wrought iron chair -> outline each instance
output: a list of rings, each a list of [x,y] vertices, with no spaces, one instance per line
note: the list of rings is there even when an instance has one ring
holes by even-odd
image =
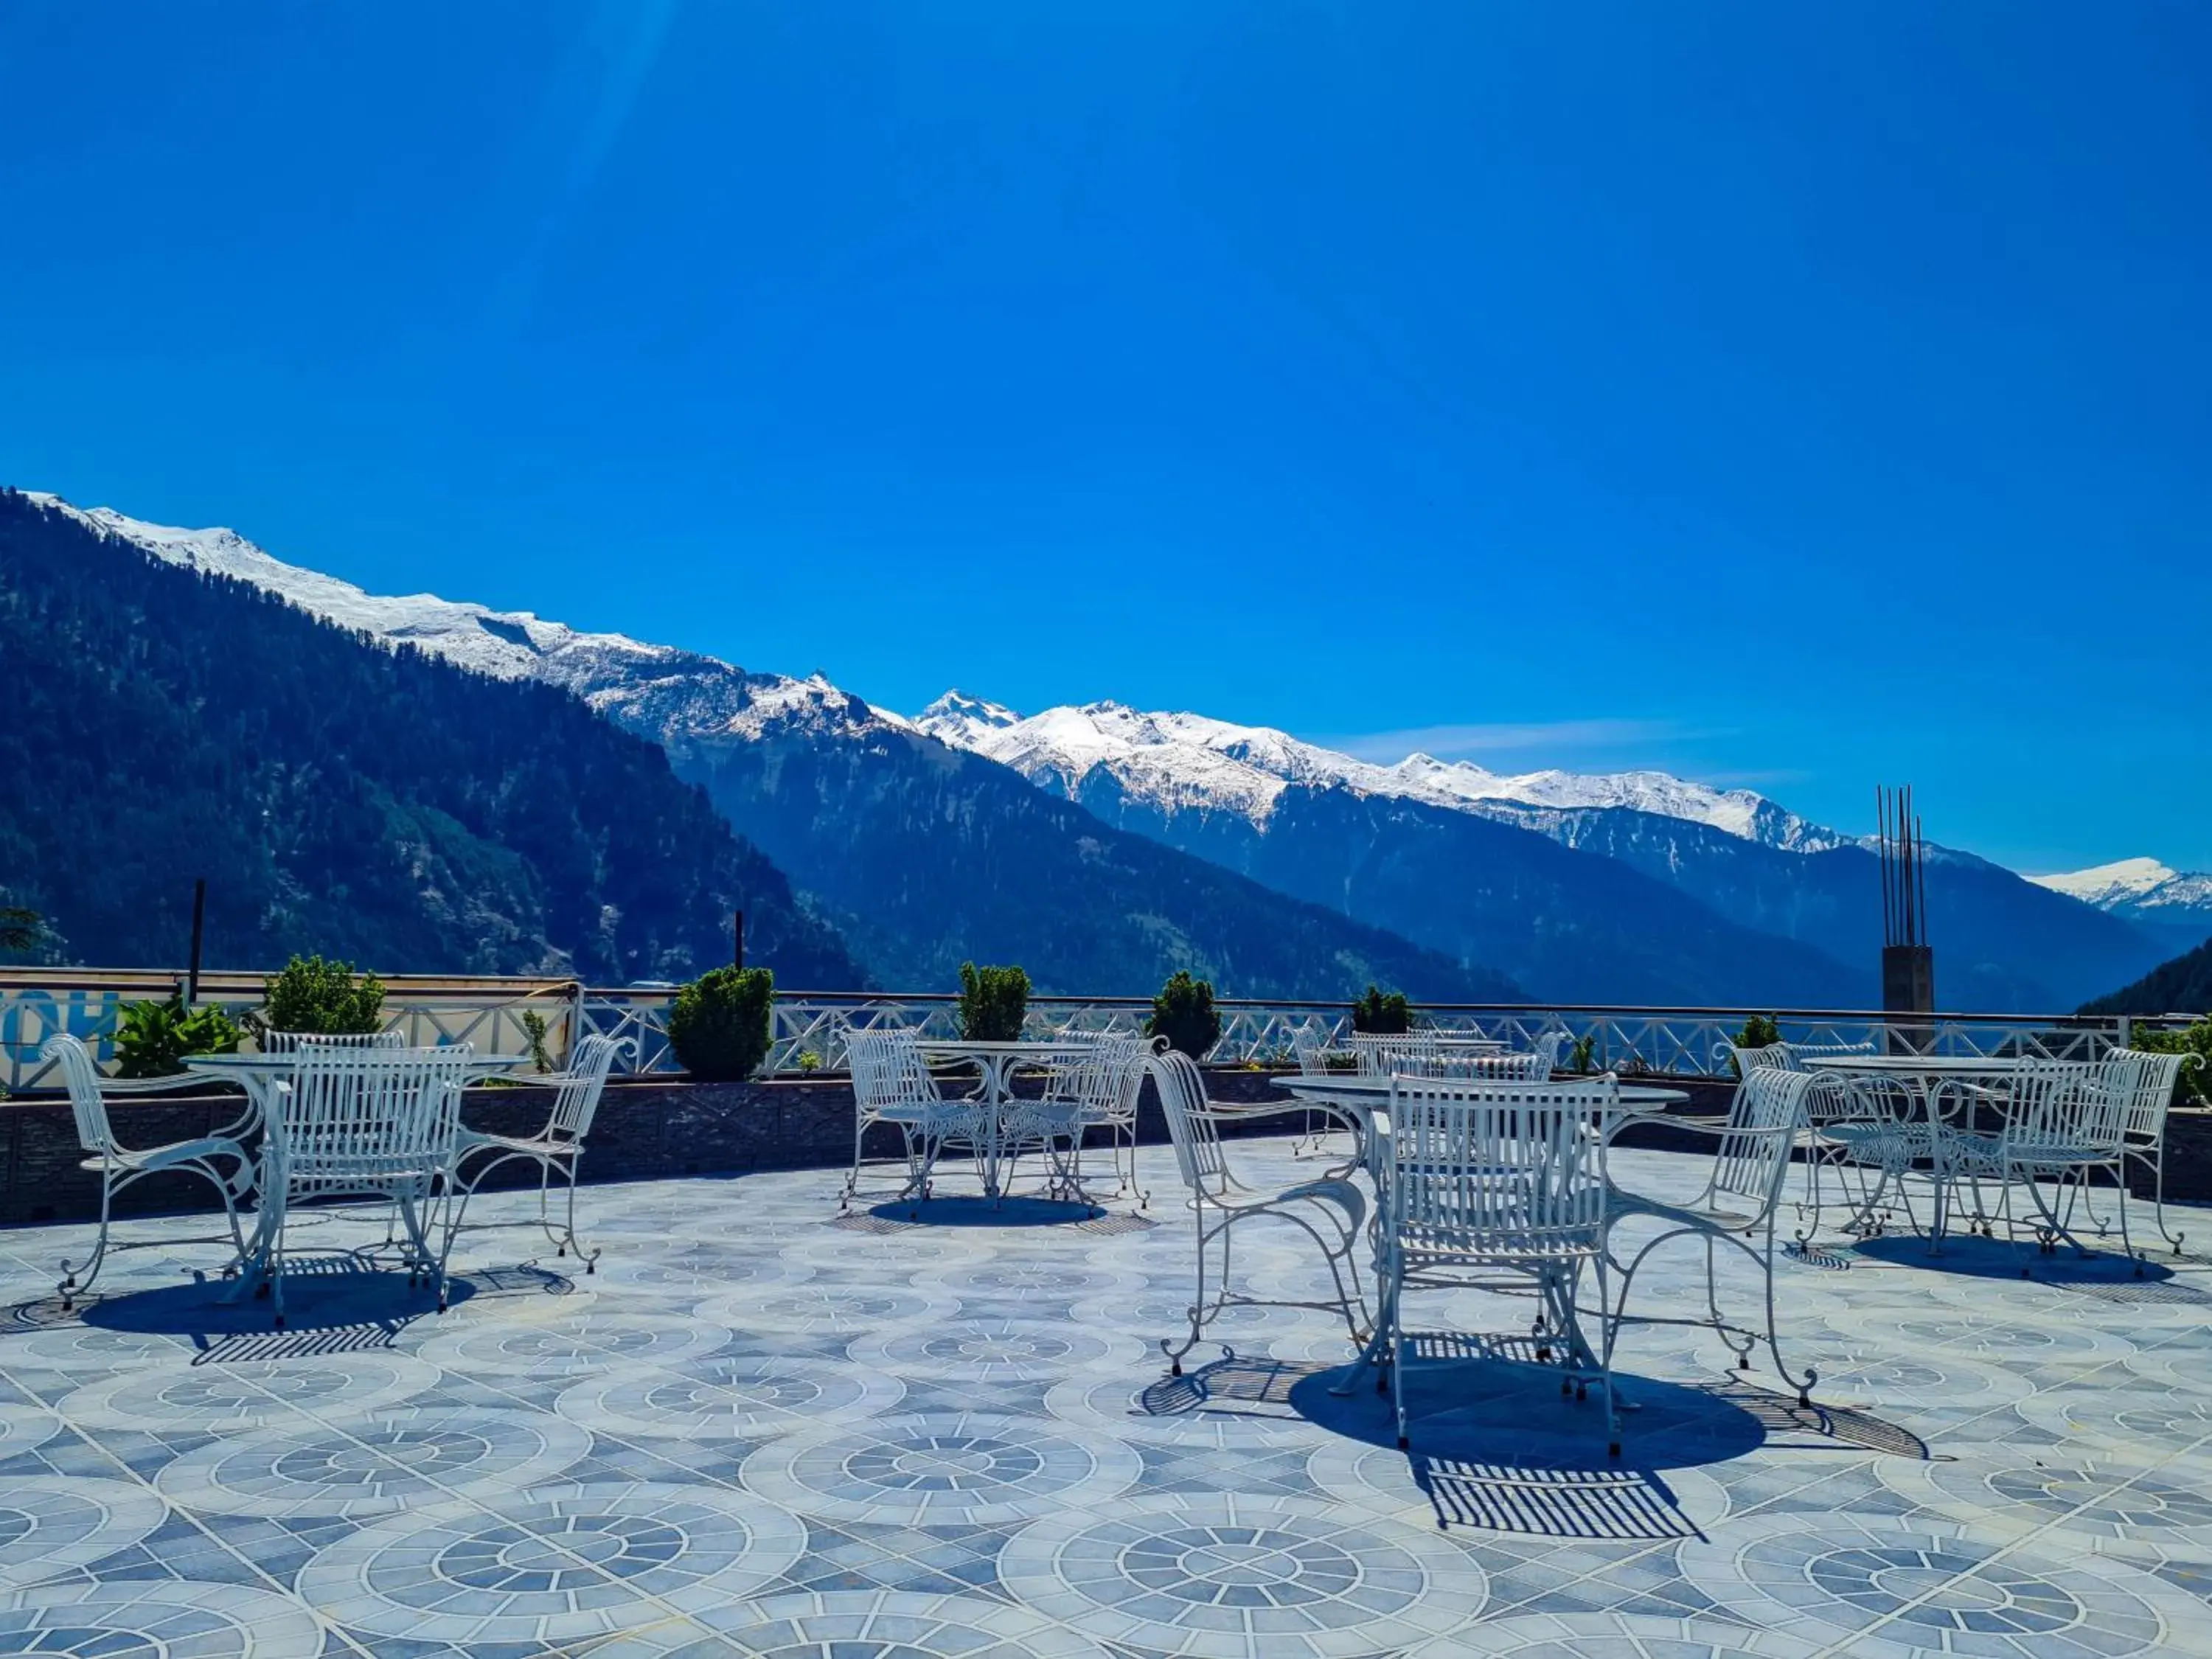
[[[1289,1102],[1237,1107],[1207,1101],[1200,1073],[1187,1055],[1170,1049],[1152,1055],[1148,1063],[1161,1103],[1195,1225],[1197,1279],[1188,1338],[1180,1343],[1161,1340],[1173,1375],[1181,1376],[1182,1358],[1200,1341],[1204,1327],[1230,1306],[1284,1306],[1315,1309],[1340,1315],[1354,1343],[1364,1339],[1364,1302],[1354,1256],[1367,1213],[1366,1200],[1351,1180],[1332,1176],[1279,1189],[1255,1188],[1239,1177],[1219,1134],[1221,1124],[1294,1113],[1298,1107]],[[1328,1301],[1280,1300],[1248,1296],[1231,1290],[1231,1243],[1236,1226],[1264,1219],[1281,1223],[1304,1232],[1321,1251],[1338,1294]],[[1209,1294],[1209,1252],[1218,1247],[1219,1258],[1215,1285]]]
[[[635,1054],[635,1039],[589,1035],[577,1044],[566,1073],[538,1080],[557,1088],[545,1127],[535,1135],[514,1137],[459,1127],[447,1191],[447,1254],[461,1226],[467,1202],[491,1171],[515,1159],[537,1163],[541,1173],[539,1224],[562,1258],[573,1252],[590,1275],[602,1250],[586,1250],[577,1237],[574,1224],[575,1194],[580,1158],[612,1064],[624,1051]],[[550,1217],[550,1184],[557,1174],[565,1186],[565,1218],[557,1230]],[[468,1161],[479,1153],[489,1154],[470,1168]]]
[[[284,1326],[285,1232],[295,1205],[318,1198],[377,1197],[396,1203],[406,1236],[404,1245],[410,1284],[427,1277],[434,1285],[441,1313],[447,1305],[445,1249],[433,1248],[429,1236],[430,1205],[452,1173],[462,1092],[474,1054],[466,1043],[431,1048],[396,1048],[375,1045],[307,1045],[299,1049],[300,1066],[289,1087],[276,1093],[276,1117],[267,1127],[262,1150],[264,1219],[261,1232],[276,1326]]]
[[[1610,1073],[1592,1082],[1395,1079],[1390,1097],[1390,1154],[1378,1328],[1388,1335],[1389,1377],[1400,1448],[1410,1443],[1405,1374],[1422,1346],[1406,1324],[1403,1304],[1408,1290],[1481,1288],[1538,1294],[1543,1306],[1533,1334],[1534,1360],[1558,1367],[1565,1392],[1583,1399],[1595,1382],[1603,1399],[1610,1455],[1620,1455],[1620,1419],[1611,1381],[1609,1326],[1594,1350],[1581,1334],[1578,1285],[1585,1269],[1595,1275],[1601,1316],[1607,1313],[1607,1133],[1618,1101],[1617,1080]],[[1464,1358],[1464,1350],[1446,1342],[1447,1357]]]
[[[392,1049],[407,1047],[405,1033],[395,1027],[368,1033],[306,1033],[269,1029],[260,1031],[256,1042],[262,1053],[271,1054],[292,1054],[312,1048]]]
[[[2124,1159],[2114,1174],[2120,1190],[2118,1202],[2124,1207],[2130,1198],[2125,1173],[2128,1163],[2140,1164],[2153,1179],[2154,1224],[2176,1255],[2181,1255],[2184,1235],[2167,1228],[2163,1205],[2166,1125],[2183,1067],[2198,1059],[2193,1054],[2116,1049],[2107,1058],[2125,1068],[2129,1102],[2124,1140]],[[2093,1193],[2084,1190],[2085,1205],[2100,1236],[2109,1233],[2109,1224],[2096,1216]]]
[[[1448,1042],[1434,1043],[1426,1053],[1410,1057],[1403,1074],[1432,1078],[1505,1081],[1542,1081],[1550,1079],[1558,1066],[1559,1051],[1565,1039],[1565,1032],[1550,1032],[1539,1038],[1531,1049],[1493,1053],[1457,1048]]]
[[[200,1082],[190,1074],[150,1080],[155,1088],[119,1085],[102,1079],[87,1046],[75,1036],[62,1033],[47,1040],[40,1053],[58,1066],[68,1092],[81,1148],[88,1154],[79,1166],[101,1178],[100,1231],[92,1254],[82,1265],[62,1261],[63,1279],[57,1287],[64,1312],[73,1310],[76,1297],[89,1290],[111,1249],[110,1230],[114,1195],[145,1176],[173,1171],[198,1176],[213,1183],[222,1200],[237,1261],[243,1261],[246,1250],[236,1207],[252,1191],[254,1164],[240,1141],[229,1134],[217,1134],[149,1148],[126,1149],[117,1141],[106,1109],[108,1093],[134,1096]],[[220,1165],[233,1165],[227,1175]]]
[[[1937,1141],[1938,1180],[1936,1234],[1942,1237],[1950,1190],[1961,1178],[1975,1183],[1991,1177],[2001,1184],[2008,1210],[2015,1187],[2027,1192],[2036,1209],[2033,1225],[2042,1253],[2053,1253],[2063,1241],[2085,1258],[2093,1254],[2071,1231],[2060,1211],[2070,1211],[2069,1183],[2084,1191],[2096,1170],[2111,1170],[2123,1187],[2136,1069],[2130,1058],[2100,1061],[2023,1061],[2014,1073],[2002,1126],[1996,1132],[1948,1128]],[[2122,1245],[2140,1277],[2142,1265],[2131,1247],[2124,1201],[2118,1205]],[[2062,1203],[2051,1203],[2042,1188],[2046,1179],[2060,1188]]]
[[[1081,1155],[1085,1137],[1094,1129],[1107,1131],[1117,1182],[1116,1195],[1135,1192],[1141,1208],[1150,1198],[1139,1186],[1136,1168],[1136,1117],[1146,1060],[1153,1045],[1143,1037],[1109,1033],[1097,1036],[1081,1054],[1053,1065],[1042,1098],[1018,1103],[1006,1110],[1000,1133],[1016,1152],[1036,1148],[1044,1153],[1051,1170],[1049,1190],[1089,1200],[1081,1175]]]
[[[1778,1372],[1807,1406],[1818,1372],[1808,1368],[1801,1376],[1791,1375],[1780,1353],[1775,1316],[1774,1271],[1779,1209],[1791,1155],[1808,1121],[1808,1102],[1817,1096],[1842,1097],[1847,1087],[1836,1077],[1754,1066],[1738,1085],[1726,1122],[1717,1127],[1677,1121],[1673,1127],[1717,1138],[1704,1191],[1686,1205],[1663,1200],[1609,1183],[1606,1224],[1606,1261],[1620,1278],[1612,1328],[1627,1320],[1626,1306],[1637,1272],[1656,1249],[1680,1238],[1701,1241],[1706,1255],[1707,1320],[1710,1323],[1735,1355],[1735,1370],[1747,1370],[1760,1334],[1729,1324],[1719,1307],[1716,1245],[1728,1244],[1758,1265],[1765,1282],[1765,1340]],[[1613,1246],[1613,1230],[1632,1219],[1656,1222],[1662,1230],[1624,1261]],[[1643,1322],[1686,1322],[1646,1317]]]
[[[855,1099],[854,1160],[844,1188],[841,1207],[848,1209],[857,1194],[864,1165],[864,1139],[869,1127],[881,1122],[896,1126],[902,1136],[908,1177],[895,1197],[919,1200],[927,1197],[936,1162],[947,1144],[963,1141],[972,1146],[986,1129],[974,1103],[946,1099],[921,1056],[916,1033],[896,1027],[848,1033],[847,1048]]]

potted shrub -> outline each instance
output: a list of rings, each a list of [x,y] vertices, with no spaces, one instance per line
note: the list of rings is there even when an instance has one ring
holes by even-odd
[[[138,1000],[124,1005],[114,1043],[118,1076],[130,1080],[175,1075],[185,1070],[182,1061],[189,1055],[230,1053],[236,1048],[244,1034],[220,1007],[210,1006],[189,1010],[180,990],[166,1001]]]
[[[351,963],[294,956],[282,971],[264,982],[264,1005],[258,1018],[264,1030],[325,1035],[369,1034],[382,1028],[381,1007],[386,990],[374,975],[356,975]]]
[[[759,1068],[769,1050],[774,980],[770,969],[726,967],[711,971],[679,988],[669,1015],[668,1035],[678,1058],[694,1079],[709,1081],[738,1081],[751,1077]]]
[[[1744,1024],[1731,1041],[1736,1048],[1747,1050],[1767,1047],[1783,1041],[1778,1024],[1771,1015],[1753,1014],[1747,1017]],[[1729,1058],[1730,1072],[1740,1078],[1741,1068],[1732,1054]]]
[[[1026,971],[1020,966],[978,966],[970,962],[962,963],[959,1015],[962,1036],[969,1042],[1015,1042],[1022,1037],[1030,985]]]
[[[1202,1060],[1219,1040],[1222,1022],[1214,1005],[1213,988],[1209,981],[1196,979],[1187,970],[1179,970],[1166,981],[1154,1000],[1152,1012],[1144,1029],[1148,1036],[1166,1038],[1170,1047],[1195,1060]]]
[[[1406,1035],[1412,1028],[1412,1011],[1407,998],[1401,993],[1382,994],[1371,981],[1364,995],[1352,1004],[1352,1027],[1356,1033],[1389,1036]]]

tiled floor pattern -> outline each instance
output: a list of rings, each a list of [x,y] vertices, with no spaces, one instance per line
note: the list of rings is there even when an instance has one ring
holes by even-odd
[[[1409,1455],[1371,1385],[1331,1395],[1349,1346],[1323,1315],[1242,1310],[1171,1379],[1156,1343],[1177,1330],[1191,1280],[1189,1219],[1162,1200],[1148,1223],[968,1200],[836,1220],[833,1176],[799,1174],[591,1188],[581,1206],[606,1254],[592,1276],[538,1249],[534,1230],[471,1233],[453,1311],[343,1254],[382,1237],[381,1218],[321,1214],[300,1230],[325,1267],[291,1291],[292,1330],[193,1275],[222,1260],[190,1220],[134,1222],[98,1300],[66,1316],[52,1298],[52,1262],[82,1248],[80,1229],[0,1232],[0,1653],[133,1659],[751,1655],[787,1659],[1376,1659],[1386,1655],[1664,1659],[1946,1653],[1992,1659],[2106,1659],[2212,1650],[2212,1262],[2158,1258],[2147,1275],[1961,1239],[1937,1262],[1911,1238],[1820,1250],[1778,1272],[1790,1357],[1821,1372],[1811,1412],[1694,1327],[1644,1326],[1623,1339],[1626,1453],[1608,1461],[1595,1403],[1563,1399],[1553,1374],[1479,1359],[1425,1375]],[[1476,1293],[1425,1298],[1424,1326],[1497,1333],[1496,1352],[1531,1352],[1526,1302]],[[1281,1296],[1314,1296],[1322,1281],[1288,1230],[1255,1230],[1235,1261],[1239,1279]],[[1699,1249],[1658,1257],[1638,1307],[1693,1319],[1705,1306]],[[1679,1192],[1695,1169],[1668,1154],[1620,1155],[1628,1184]],[[1310,1177],[1284,1142],[1238,1146],[1261,1180]],[[1727,1269],[1724,1300],[1754,1308],[1757,1276]]]

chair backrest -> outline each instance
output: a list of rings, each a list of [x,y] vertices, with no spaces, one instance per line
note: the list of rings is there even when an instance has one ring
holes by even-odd
[[[1786,1052],[1790,1070],[1803,1070],[1806,1060],[1826,1057],[1856,1057],[1872,1056],[1879,1051],[1873,1042],[1850,1043],[1814,1043],[1787,1042],[1777,1045]]]
[[[1760,1066],[1749,1070],[1737,1086],[1709,1182],[1710,1194],[1747,1199],[1757,1206],[1761,1219],[1771,1214],[1780,1198],[1798,1131],[1819,1116],[1824,1121],[1841,1114],[1849,1094],[1842,1078]],[[1817,1114],[1814,1103],[1824,1099],[1834,1103]]]
[[[1346,1037],[1345,1046],[1353,1056],[1358,1075],[1380,1078],[1413,1070],[1437,1051],[1433,1035],[1424,1031],[1386,1035],[1359,1033]]]
[[[2125,1130],[2129,1140],[2153,1146],[2161,1139],[2184,1063],[2195,1056],[2179,1053],[2156,1053],[2125,1049],[2114,1051],[2107,1059],[2123,1064],[2130,1099]]]
[[[379,1181],[413,1176],[443,1165],[457,1139],[461,1094],[473,1056],[473,1045],[464,1043],[430,1048],[397,1048],[376,1045],[312,1045],[299,1049],[300,1066],[289,1089],[279,1092],[275,1124],[289,1181],[342,1186],[349,1180]]]
[[[1302,1075],[1310,1076],[1325,1075],[1328,1070],[1328,1061],[1332,1050],[1328,1041],[1328,1032],[1318,1022],[1308,1022],[1293,1031],[1291,1040],[1292,1054]]]
[[[1158,1094],[1182,1181],[1194,1195],[1213,1198],[1238,1185],[1228,1164],[1215,1123],[1208,1111],[1202,1076],[1189,1057],[1175,1049],[1150,1054],[1146,1062]]]
[[[1479,1253],[1506,1248],[1522,1256],[1583,1257],[1598,1247],[1605,1214],[1606,1117],[1617,1108],[1618,1080],[1609,1073],[1595,1080],[1572,1082],[1474,1082],[1395,1076],[1390,1095],[1391,1185],[1389,1196],[1392,1236]]]
[[[2127,1061],[2022,1061],[2013,1074],[2003,1135],[2016,1152],[2040,1146],[2117,1157],[2124,1141],[2132,1099],[2133,1066]]]
[[[98,1068],[87,1046],[76,1036],[64,1033],[52,1036],[42,1048],[42,1057],[58,1063],[68,1091],[79,1141],[85,1152],[106,1155],[117,1150],[106,1109]]]
[[[588,1134],[601,1096],[615,1059],[624,1051],[635,1052],[635,1040],[594,1033],[583,1037],[570,1055],[568,1070],[562,1079],[550,1120],[550,1130],[555,1138],[580,1142]]]
[[[263,1030],[257,1043],[260,1052],[269,1054],[289,1054],[312,1048],[363,1048],[395,1049],[407,1047],[405,1033],[396,1027],[369,1033],[337,1034],[295,1032],[270,1030]]]
[[[848,1035],[847,1051],[857,1108],[865,1115],[891,1110],[939,1105],[943,1097],[921,1053],[917,1033],[903,1028],[879,1028]]]
[[[1078,1102],[1087,1117],[1120,1121],[1134,1114],[1142,1079],[1141,1063],[1149,1043],[1142,1037],[1104,1033],[1089,1042],[1081,1053],[1063,1058],[1053,1065],[1047,1091],[1054,1098]]]
[[[1781,1042],[1757,1047],[1744,1047],[1725,1041],[1717,1046],[1715,1052],[1716,1062],[1724,1064],[1732,1060],[1738,1080],[1748,1077],[1753,1070],[1763,1066],[1785,1070],[1802,1070],[1791,1051],[1791,1045]]]

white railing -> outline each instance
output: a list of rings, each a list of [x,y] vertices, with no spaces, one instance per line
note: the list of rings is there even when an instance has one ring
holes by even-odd
[[[1716,1054],[1753,1013],[1774,1015],[1786,1040],[1814,1043],[1874,1043],[1878,1049],[1946,1054],[2092,1058],[2127,1042],[2132,1023],[2125,1018],[1939,1014],[1890,1020],[1878,1012],[1483,1006],[1421,1006],[1416,1016],[1428,1028],[1491,1038],[1522,1049],[1547,1033],[1563,1032],[1562,1062],[1572,1068],[1703,1078],[1726,1069]],[[679,1072],[665,1032],[672,991],[583,988],[561,980],[387,980],[386,1021],[418,1044],[472,1041],[481,1053],[530,1054],[537,1019],[547,1063],[558,1068],[574,1042],[593,1031],[638,1040],[631,1075]],[[177,981],[167,974],[16,971],[0,976],[0,1085],[14,1092],[58,1086],[38,1053],[49,1036],[65,1030],[85,1040],[105,1066],[113,1064],[113,1037],[126,1001],[167,997]],[[797,993],[775,999],[766,1073],[787,1078],[844,1069],[847,1034],[894,1024],[947,1039],[959,1035],[956,996]],[[1295,1033],[1310,1027],[1332,1042],[1351,1030],[1346,1004],[1225,1000],[1218,1004],[1223,1033],[1208,1060],[1226,1065],[1288,1063]],[[1030,1036],[1141,1031],[1152,1007],[1148,1000],[1033,997],[1025,1029]],[[200,996],[241,1018],[260,1003],[259,975],[204,975]]]

